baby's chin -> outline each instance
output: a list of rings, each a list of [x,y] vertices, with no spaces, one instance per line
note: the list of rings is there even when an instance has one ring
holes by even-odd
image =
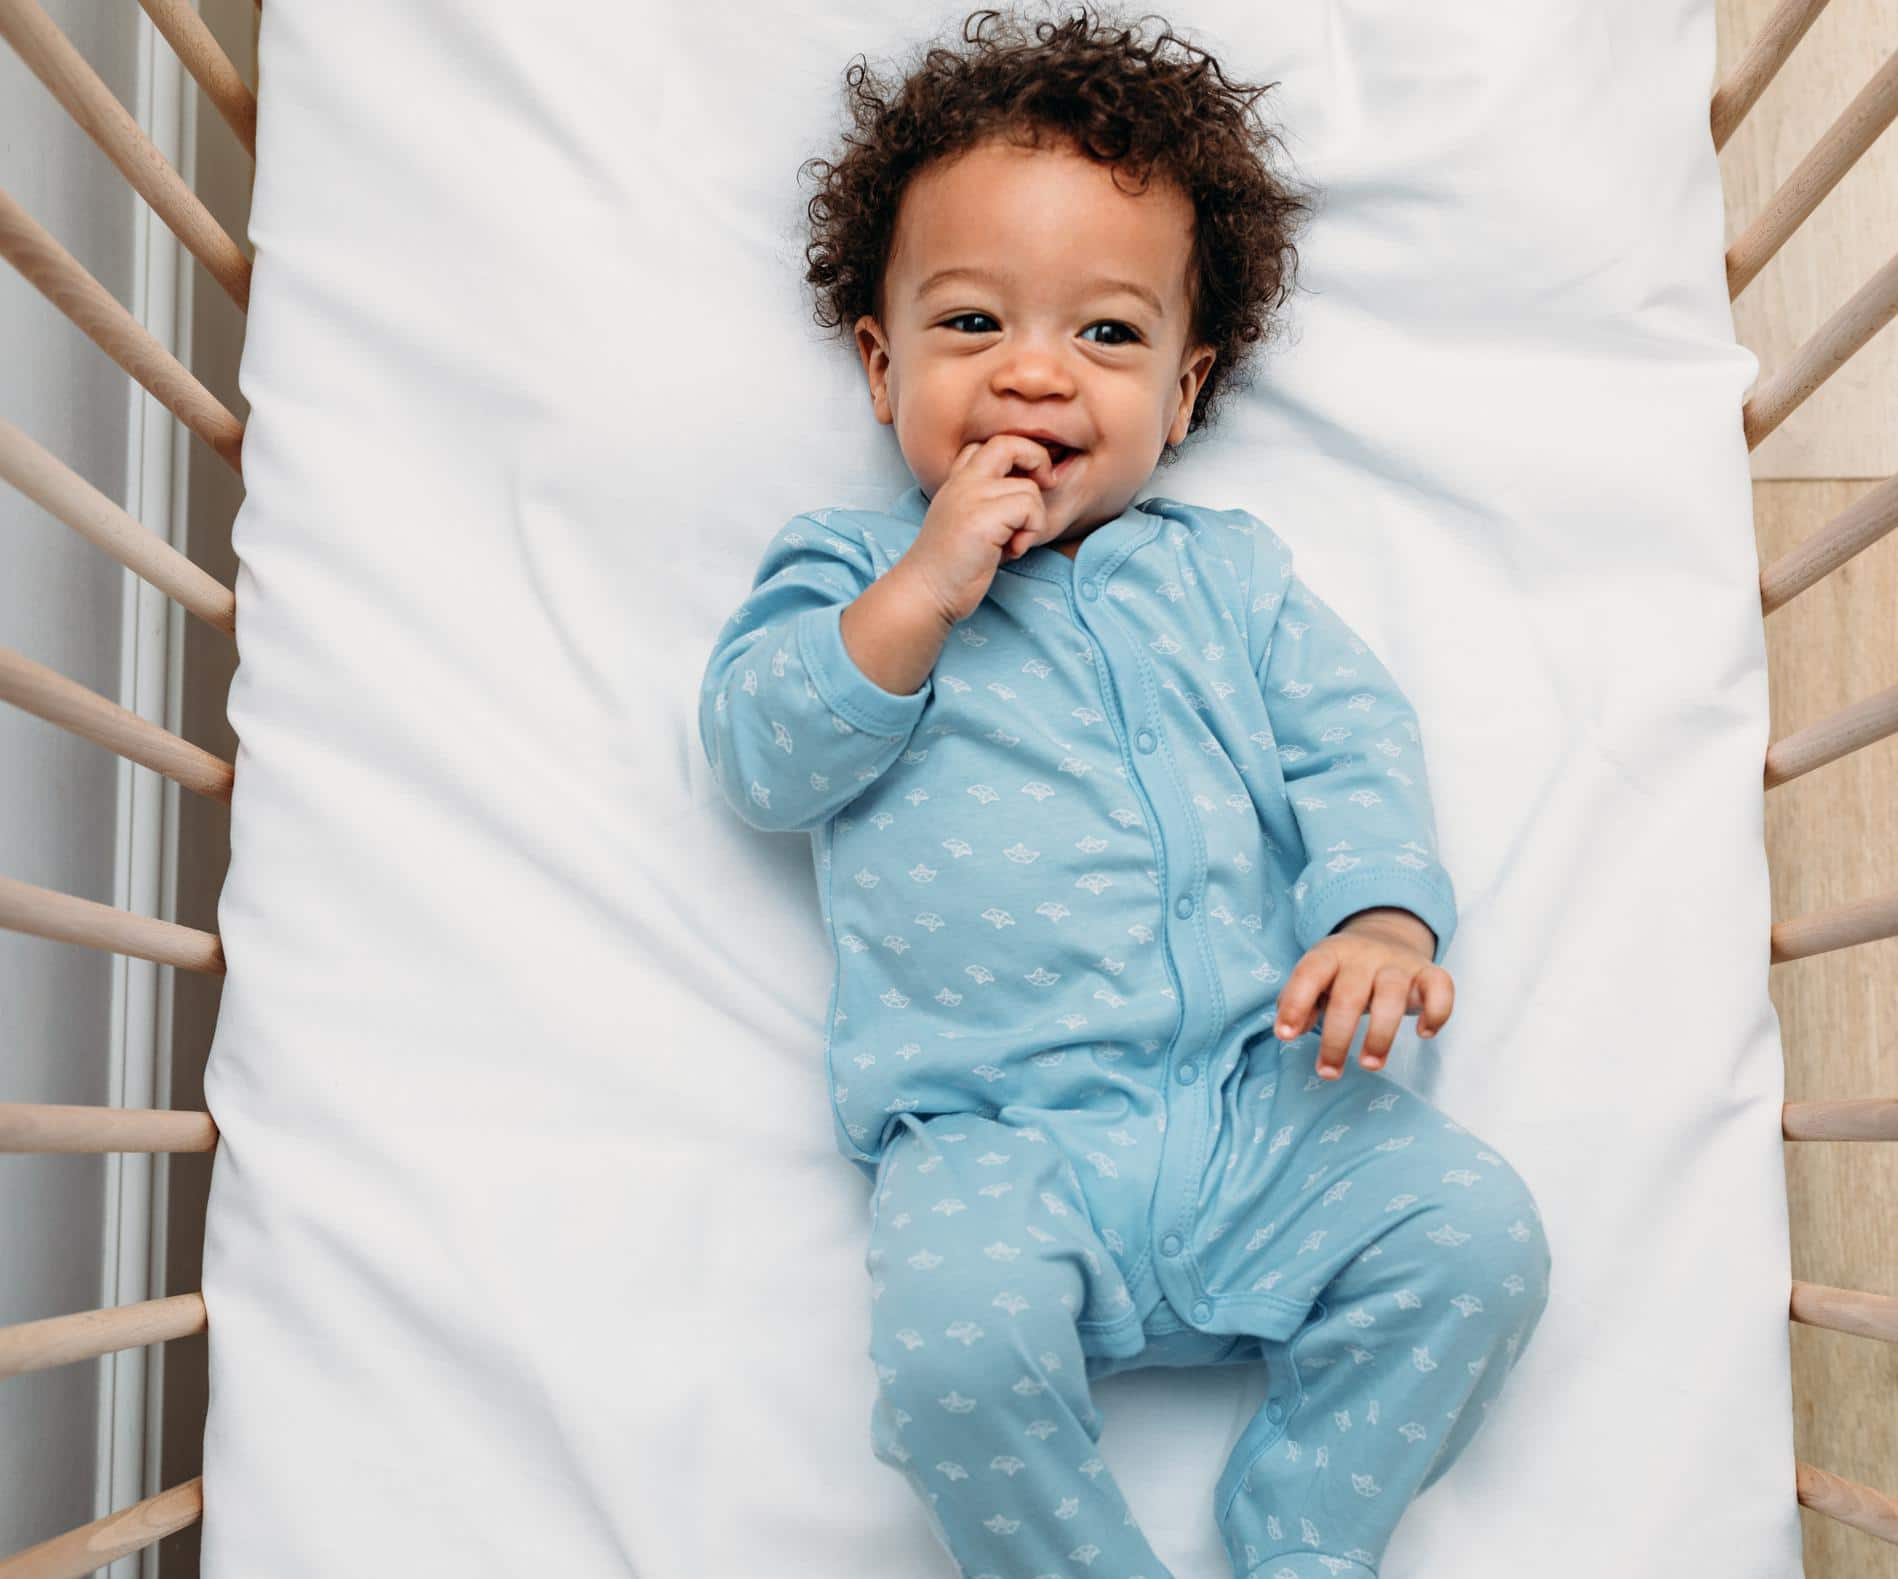
[[[1124,500],[1093,497],[1071,502],[1059,499],[1055,493],[1043,496],[1049,500],[1055,519],[1065,522],[1055,541],[1081,537],[1101,526],[1110,523],[1124,514],[1133,501],[1131,495]]]

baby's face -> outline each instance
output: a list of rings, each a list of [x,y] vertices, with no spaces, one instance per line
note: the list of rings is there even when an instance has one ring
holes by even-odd
[[[1069,549],[1090,528],[1121,515],[1146,481],[1166,444],[1185,439],[1196,395],[1215,357],[1209,346],[1188,346],[1187,270],[1195,216],[1188,196],[1156,175],[1138,195],[1116,186],[1112,170],[1057,145],[1025,150],[997,140],[924,170],[905,189],[884,282],[882,321],[866,314],[855,327],[878,421],[894,426],[902,453],[919,486],[932,498],[964,444],[1011,431],[1046,433],[1078,451],[1059,465],[1045,503]]]

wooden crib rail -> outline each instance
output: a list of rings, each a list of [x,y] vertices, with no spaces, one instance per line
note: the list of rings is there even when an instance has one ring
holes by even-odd
[[[210,1113],[192,1110],[140,1109],[0,1102],[0,1153],[210,1152],[217,1143],[217,1127]],[[1791,1141],[1898,1141],[1898,1096],[1886,1097],[1792,1101],[1782,1104],[1782,1138]]]
[[[1898,527],[1898,477],[1893,477],[1863,496],[1817,532],[1760,572],[1760,589],[1763,619]],[[1770,790],[1898,732],[1898,685],[1850,705],[1770,745],[1764,762],[1763,789]]]
[[[13,1325],[0,1329],[0,1380],[95,1358],[118,1351],[193,1336],[206,1330],[206,1312],[202,1296],[196,1292]]]
[[[0,646],[0,699],[159,773],[191,791],[227,804],[231,798],[234,770],[232,764],[172,734],[118,704],[11,649]]]
[[[1736,299],[1846,173],[1898,115],[1898,52],[1894,52],[1842,113],[1728,251],[1726,260],[1730,299]]]
[[[1775,964],[1869,942],[1898,936],[1898,894],[1890,894],[1869,899],[1851,902],[1775,923],[1771,926],[1770,958]]]
[[[1862,1530],[1887,1542],[1898,1543],[1898,1501],[1874,1489],[1823,1470],[1799,1460],[1795,1465],[1798,1501],[1802,1506]],[[0,1579],[13,1579],[1,1567]]]
[[[203,1513],[202,1477],[196,1477],[84,1526],[0,1560],[0,1579],[82,1579],[121,1557],[128,1556],[195,1522]]]
[[[125,911],[115,907],[0,875],[0,927],[54,940],[121,953],[201,972],[222,974],[226,968],[220,940],[215,933]]]
[[[235,593],[163,540],[13,424],[0,417],[0,478],[216,631],[235,638]]]
[[[1863,496],[1803,542],[1781,556],[1762,571],[1760,580],[1763,617],[1774,612],[1890,532],[1898,523],[1898,476],[1894,476]]]
[[[1841,1288],[1795,1280],[1792,1285],[1789,1313],[1792,1321],[1888,1342],[1898,1342],[1898,1296]]]
[[[1792,1101],[1782,1105],[1782,1136],[1786,1140],[1898,1141],[1898,1097]]]
[[[89,1106],[0,1102],[0,1153],[40,1153],[209,1152],[216,1146],[217,1129],[211,1114],[196,1110],[130,1109]],[[1898,1141],[1898,1096],[1884,1097],[1793,1101],[1782,1104],[1782,1138],[1786,1140]]]
[[[1769,790],[1886,737],[1898,731],[1898,685],[1849,706],[1771,745],[1767,754],[1763,787]]]
[[[247,152],[255,159],[256,97],[188,0],[139,0],[143,8]]]
[[[1749,450],[1754,449],[1898,313],[1898,255],[1893,256],[1795,352],[1788,363],[1758,385],[1742,407],[1743,430]]]
[[[103,81],[35,0],[0,0],[0,34],[48,89],[243,312],[247,311],[252,265]]]
[[[86,270],[4,190],[0,188],[0,253],[77,327],[241,476],[242,424]]]
[[[214,1150],[218,1130],[209,1113],[200,1111],[0,1102],[0,1153],[77,1154],[138,1153],[204,1153]]]
[[[1710,125],[1714,150],[1721,150],[1827,4],[1827,0],[1782,0],[1736,67],[1714,95],[1710,107]]]

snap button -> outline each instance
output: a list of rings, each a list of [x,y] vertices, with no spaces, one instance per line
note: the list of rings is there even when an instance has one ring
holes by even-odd
[[[1192,1084],[1197,1076],[1197,1065],[1189,1062],[1178,1067],[1177,1077],[1182,1084]]]
[[[1201,1322],[1208,1321],[1212,1315],[1211,1305],[1206,1301],[1202,1300],[1195,1303],[1192,1310],[1192,1314],[1195,1320]]]
[[[1269,1402],[1266,1410],[1267,1418],[1274,1423],[1279,1423],[1283,1418],[1284,1412],[1283,1405],[1275,1399]]]
[[[1178,916],[1183,919],[1190,918],[1194,911],[1194,900],[1189,896],[1181,896],[1176,903],[1175,909]]]
[[[1096,583],[1092,581],[1085,581],[1081,587],[1081,593],[1084,598],[1091,601],[1096,599],[1099,594],[1099,589]]]
[[[1161,1249],[1163,1254],[1169,1257],[1178,1256],[1182,1247],[1182,1242],[1180,1236],[1174,1233],[1167,1233],[1161,1241]]]
[[[1156,743],[1154,735],[1150,731],[1143,729],[1138,732],[1136,739],[1137,749],[1143,753],[1151,753],[1155,748]]]

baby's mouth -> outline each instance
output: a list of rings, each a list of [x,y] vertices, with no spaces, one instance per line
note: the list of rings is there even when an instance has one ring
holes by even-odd
[[[1042,446],[1048,453],[1052,466],[1054,476],[1057,481],[1063,476],[1067,463],[1086,452],[1078,448],[1065,445],[1049,439],[1037,439],[1033,441]],[[1021,467],[1017,466],[1014,470],[1019,471]]]
[[[1049,445],[1051,458],[1054,463],[1052,475],[1055,485],[1060,485],[1069,474],[1072,467],[1078,465],[1088,452],[1084,450],[1060,445]]]

